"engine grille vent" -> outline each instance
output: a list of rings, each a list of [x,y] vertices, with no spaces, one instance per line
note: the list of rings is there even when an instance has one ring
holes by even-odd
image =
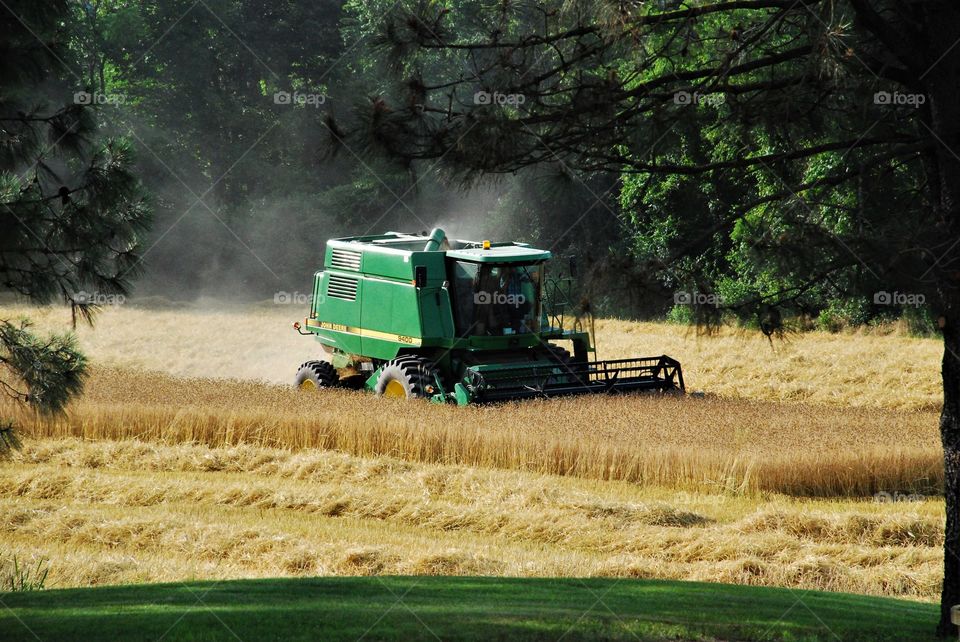
[[[359,271],[360,269],[362,253],[361,252],[342,249],[338,248],[334,248],[331,252],[331,256],[330,267],[348,270]]]
[[[355,301],[357,292],[358,280],[354,278],[331,274],[328,281],[326,294],[331,297],[351,301]]]

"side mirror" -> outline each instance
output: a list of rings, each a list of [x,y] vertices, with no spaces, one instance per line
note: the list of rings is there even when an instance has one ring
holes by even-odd
[[[415,266],[415,274],[414,283],[417,288],[422,288],[426,287],[427,283],[427,266]]]

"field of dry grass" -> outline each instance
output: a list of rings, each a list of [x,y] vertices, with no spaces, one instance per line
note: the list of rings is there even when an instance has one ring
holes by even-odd
[[[363,458],[326,451],[297,452],[244,445],[228,448],[121,441],[96,443],[69,439],[29,441],[18,462],[0,468],[0,534],[4,548],[28,560],[41,555],[53,560],[49,582],[57,586],[215,578],[333,574],[480,574],[518,576],[592,576],[672,578],[800,587],[932,599],[938,590],[943,531],[939,501],[897,503],[798,500],[780,496],[763,499],[717,494],[668,491],[652,487],[459,466],[410,463],[387,457]]]
[[[881,491],[933,493],[940,487],[942,471],[935,416],[930,413],[741,401],[721,398],[687,398],[642,396],[571,398],[463,408],[372,398],[366,393],[336,390],[308,396],[292,389],[259,383],[176,378],[161,374],[142,374],[123,369],[98,369],[90,379],[85,397],[73,406],[66,417],[35,422],[26,417],[21,423],[36,438],[139,439],[171,444],[200,443],[211,446],[247,444],[276,448],[336,450],[364,457],[389,456],[417,462],[483,466],[547,474],[624,481],[690,490],[717,490],[740,493],[766,491],[809,496],[842,496],[868,498]]]
[[[393,401],[342,390],[307,396],[283,386],[299,363],[317,354],[313,342],[288,328],[303,311],[291,306],[253,306],[249,309],[148,309],[130,306],[106,310],[95,329],[80,328],[80,340],[95,366],[86,393],[62,419],[22,418],[27,447],[15,461],[0,465],[0,547],[28,559],[47,556],[56,585],[281,575],[381,573],[640,576],[793,586],[933,599],[938,591],[942,529],[942,466],[936,420],[939,348],[936,341],[880,333],[795,335],[782,344],[728,329],[713,337],[697,337],[675,326],[607,321],[597,323],[601,358],[667,353],[681,360],[689,388],[707,392],[705,397],[574,398],[463,408]],[[29,314],[41,329],[62,328],[69,315],[63,308],[3,308],[0,315]],[[918,493],[921,501],[879,503],[876,494]]]
[[[942,399],[940,369],[943,347],[939,339],[907,337],[896,327],[838,333],[812,332],[789,334],[782,339],[769,340],[757,331],[723,328],[713,336],[698,336],[695,331],[682,326],[609,320],[597,322],[597,347],[602,359],[648,354],[668,354],[681,361],[689,389],[731,397],[759,400],[939,412]]]
[[[943,345],[935,339],[912,338],[892,330],[834,334],[815,332],[792,335],[770,342],[758,332],[723,329],[715,336],[703,337],[683,326],[603,320],[596,322],[598,355],[606,359],[665,354],[681,360],[688,389],[736,398],[936,412],[940,408],[939,367]],[[105,308],[95,328],[79,327],[80,342],[98,365],[156,371],[182,377],[233,378],[288,384],[300,363],[319,354],[312,339],[295,334],[290,325],[307,314],[303,306],[263,304],[240,307],[220,302],[188,307],[151,308],[131,306]],[[31,317],[40,329],[64,330],[70,319],[69,310],[59,307],[0,306],[3,317],[22,315]]]

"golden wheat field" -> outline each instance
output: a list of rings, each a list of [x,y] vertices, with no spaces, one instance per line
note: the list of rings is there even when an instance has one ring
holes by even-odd
[[[942,467],[937,428],[939,344],[890,331],[840,334],[804,333],[779,341],[729,329],[705,338],[673,325],[598,321],[597,340],[601,358],[667,353],[682,361],[689,390],[704,390],[705,396],[574,398],[463,408],[399,402],[341,390],[306,396],[284,386],[300,362],[317,355],[312,341],[289,328],[302,311],[292,306],[221,307],[211,303],[203,307],[123,307],[106,309],[96,327],[77,331],[94,367],[85,394],[64,417],[39,420],[9,408],[25,432],[24,448],[12,461],[0,464],[0,543],[24,559],[49,558],[51,586],[183,579],[322,574],[418,573],[659,577],[791,586],[934,599],[939,591],[943,529]],[[29,315],[40,329],[64,329],[68,310],[7,306],[0,316]]]
[[[275,448],[335,450],[365,457],[388,456],[418,462],[502,468],[535,473],[631,482],[690,490],[717,490],[741,493],[768,491],[804,496],[848,496],[868,498],[881,491],[935,493],[943,478],[935,416],[929,413],[860,408],[850,409],[715,398],[639,396],[570,398],[465,408],[374,398],[363,392],[334,390],[315,395],[263,383],[177,378],[162,374],[103,368],[95,370],[83,399],[75,403],[66,417],[35,421],[25,416],[22,422],[36,438],[135,439],[171,444],[197,443],[215,447],[245,444]]]
[[[723,328],[713,336],[702,336],[683,326],[600,319],[595,325],[598,356],[604,359],[667,354],[681,361],[688,389],[737,398],[938,412],[941,398],[939,369],[943,346],[938,340],[907,337],[894,328],[834,334],[819,332],[800,333],[769,341],[758,332]],[[303,306],[263,304],[244,306],[214,302],[179,307],[163,300],[149,299],[150,307],[123,306],[105,308],[94,329],[82,325],[77,329],[81,342],[96,364],[161,372],[181,377],[234,378],[288,384],[300,363],[318,355],[311,338],[294,333],[291,323],[307,315]],[[7,306],[0,306],[2,317],[29,316],[39,329],[62,330],[69,328],[70,310],[60,307]]]

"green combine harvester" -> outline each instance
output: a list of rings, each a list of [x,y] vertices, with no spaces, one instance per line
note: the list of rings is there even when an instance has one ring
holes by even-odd
[[[443,231],[435,228],[429,235],[392,233],[334,239],[327,242],[323,271],[316,273],[310,317],[293,325],[301,334],[315,335],[326,358],[302,364],[294,382],[304,391],[335,387],[364,388],[388,397],[425,398],[438,403],[454,402],[461,405],[523,398],[643,390],[666,392],[685,390],[679,362],[667,356],[600,361],[593,360],[595,347],[580,318],[571,317],[570,297],[572,276],[547,278],[545,266],[552,253],[520,243],[449,241]]]

